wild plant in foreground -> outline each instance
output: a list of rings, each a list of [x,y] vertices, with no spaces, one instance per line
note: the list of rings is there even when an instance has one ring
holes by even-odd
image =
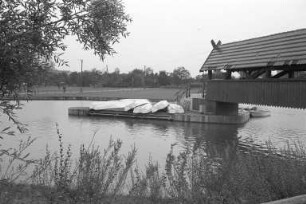
[[[195,151],[194,152],[189,148],[182,152],[177,157],[173,153],[173,145],[167,157],[165,171],[161,171],[157,163],[150,161],[146,167],[145,174],[141,174],[137,169],[132,173],[132,182],[133,184],[131,189],[129,195],[145,199],[146,202],[149,201],[161,203],[206,203],[211,201],[213,202],[218,196],[213,194],[212,185],[220,179],[219,169],[221,165],[217,159],[210,159]]]
[[[119,140],[116,141],[110,140],[107,150],[106,148],[103,152],[99,148],[93,146],[86,149],[82,146],[80,150],[80,155],[74,180],[73,187],[75,193],[77,193],[77,199],[84,201],[97,202],[103,199],[111,200],[115,198],[118,194],[122,194],[126,183],[129,171],[132,167],[135,160],[136,153],[136,149],[134,147],[127,155],[125,159],[121,156],[119,154],[121,148],[122,142]]]
[[[2,181],[6,180],[6,181],[11,183],[15,182],[21,177],[26,174],[26,171],[29,165],[35,162],[34,160],[28,158],[30,154],[31,153],[26,153],[27,150],[32,144],[35,140],[28,136],[27,140],[21,140],[19,143],[18,148],[9,148],[5,150],[3,149],[0,150],[0,180]]]
[[[12,148],[0,149],[0,203],[12,203],[13,200],[15,200],[18,193],[16,186],[26,178],[28,177],[27,174],[28,169],[35,161],[29,158],[29,153],[27,153],[27,149],[31,146],[35,139],[28,137],[27,140],[21,140],[17,148]]]
[[[102,200],[111,202],[118,194],[122,194],[126,183],[129,170],[131,169],[135,160],[136,152],[135,146],[124,158],[120,155],[120,151],[122,143],[120,140],[115,141],[111,139],[107,148],[103,151],[97,146],[92,145],[87,148],[83,145],[80,148],[80,154],[77,161],[72,161],[70,145],[66,150],[63,148],[62,136],[58,130],[59,144],[60,148],[58,156],[52,156],[49,152],[36,168],[31,179],[35,185],[39,185],[47,187],[42,193],[48,201],[75,203],[96,203]]]
[[[302,145],[289,145],[281,150],[277,150],[271,143],[267,143],[266,151],[251,148],[241,151],[239,147],[228,156],[220,157],[208,157],[204,146],[194,146],[194,148],[187,148],[178,155],[174,155],[172,147],[166,161],[165,170],[161,171],[159,165],[149,160],[143,173],[133,166],[136,154],[135,146],[125,157],[120,155],[121,141],[110,140],[108,147],[104,150],[92,144],[87,149],[83,144],[80,148],[80,154],[77,160],[73,161],[70,146],[63,148],[62,135],[58,132],[60,150],[58,154],[52,154],[47,150],[46,156],[38,162],[31,178],[34,185],[29,186],[34,195],[38,195],[40,201],[54,203],[162,203],[257,203],[280,199],[306,193],[306,151]],[[9,188],[1,181],[0,201],[10,202],[16,193],[14,184]],[[11,196],[5,196],[3,192],[7,193]],[[37,200],[35,196],[32,200]]]
[[[220,198],[219,195],[216,195],[216,188],[218,184],[223,181],[221,179],[223,175],[222,172],[223,165],[222,161],[218,158],[208,158],[203,152],[198,149],[192,149],[188,147],[185,151],[181,152],[178,156],[173,155],[172,148],[167,157],[166,165],[165,170],[165,187],[166,195],[171,198],[181,203],[206,203],[215,202]]]
[[[267,144],[267,151],[259,151],[253,148],[243,151],[237,151],[229,158],[210,158],[205,154],[205,150],[188,148],[177,156],[173,155],[172,149],[168,155],[165,168],[165,172],[160,173],[158,166],[149,162],[146,168],[146,174],[141,174],[136,171],[133,175],[134,180],[130,195],[145,198],[151,201],[161,202],[167,200],[167,202],[186,203],[257,203],[280,199],[306,193],[306,156],[304,148],[300,145],[298,149],[289,145],[286,148],[279,151],[270,144]]]
[[[157,202],[161,202],[164,197],[165,197],[164,190],[165,178],[159,171],[159,167],[158,163],[152,163],[151,158],[145,168],[145,173],[141,173],[138,168],[135,168],[134,171],[131,171],[131,184],[132,184],[129,191],[129,196],[145,199],[148,201]]]
[[[238,152],[236,160],[230,173],[230,179],[228,183],[228,190],[231,190],[231,194],[238,196],[240,199],[248,202],[257,203],[274,200],[290,197],[303,194],[306,194],[306,182],[305,178],[306,172],[306,158],[305,149],[301,146],[296,144],[292,146],[288,145],[284,148],[280,150],[276,150],[271,143],[267,143],[267,150],[265,153],[261,153],[253,151],[243,152]]]

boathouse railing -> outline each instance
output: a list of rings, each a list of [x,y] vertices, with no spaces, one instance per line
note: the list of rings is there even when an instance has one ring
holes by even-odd
[[[216,101],[226,102],[241,103],[273,106],[295,108],[299,108],[306,109],[306,79],[257,79],[255,80],[211,80],[207,81],[206,86],[206,99]]]

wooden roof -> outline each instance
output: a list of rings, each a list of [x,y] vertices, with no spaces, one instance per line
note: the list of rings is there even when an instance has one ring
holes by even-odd
[[[279,69],[284,66],[297,65],[306,65],[306,28],[297,30],[261,37],[219,45],[222,43],[215,44],[212,40],[214,48],[209,55],[200,70],[201,71],[220,69],[230,69],[237,70],[242,69],[273,68]]]

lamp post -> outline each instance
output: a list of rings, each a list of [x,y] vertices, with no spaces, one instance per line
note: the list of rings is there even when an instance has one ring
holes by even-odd
[[[80,77],[81,83],[80,92],[83,93],[82,86],[83,88],[83,80],[82,75],[83,63],[83,59],[81,59],[81,70]]]

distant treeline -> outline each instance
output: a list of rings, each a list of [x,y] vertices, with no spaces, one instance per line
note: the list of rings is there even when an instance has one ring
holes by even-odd
[[[48,70],[41,72],[33,78],[33,85],[43,85],[45,86],[54,85],[61,86],[59,85],[94,87],[149,87],[172,86],[178,86],[185,85],[191,83],[200,83],[202,78],[201,74],[194,78],[192,78],[189,71],[183,67],[174,68],[173,72],[168,72],[164,71],[154,72],[152,68],[146,67],[142,69],[135,69],[127,73],[120,73],[120,71],[117,67],[114,72],[103,72],[99,70],[95,69],[88,71],[79,72],[75,72],[52,70]]]

